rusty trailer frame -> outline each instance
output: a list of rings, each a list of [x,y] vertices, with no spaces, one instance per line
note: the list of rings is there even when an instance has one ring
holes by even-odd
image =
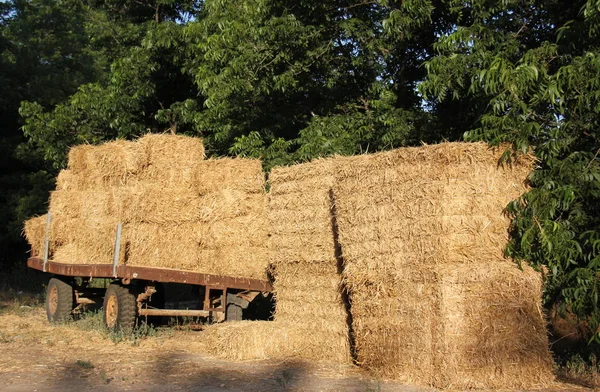
[[[171,315],[209,317],[213,312],[224,313],[226,309],[227,290],[232,289],[250,292],[272,292],[272,287],[269,282],[257,279],[243,278],[206,274],[190,271],[111,264],[65,264],[39,258],[34,255],[27,260],[27,267],[41,271],[62,276],[88,278],[99,278],[120,279],[124,284],[128,284],[133,280],[166,283],[176,283],[205,286],[204,310],[191,310],[147,309],[141,307],[141,302],[139,299],[139,314],[148,316]],[[221,301],[221,306],[217,308],[211,306],[211,290],[222,290]]]

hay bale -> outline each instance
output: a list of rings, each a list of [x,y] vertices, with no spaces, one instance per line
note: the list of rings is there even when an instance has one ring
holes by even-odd
[[[47,215],[46,214],[39,216],[28,219],[25,223],[23,233],[26,239],[31,246],[31,251],[32,255],[36,255],[39,257],[44,254],[45,246],[45,237],[46,231]]]
[[[246,360],[271,359],[281,360],[288,359],[300,359],[313,360],[317,359],[322,362],[329,362],[337,364],[344,363],[345,358],[335,340],[330,339],[330,333],[320,333],[320,329],[313,330],[311,325],[300,325],[278,321],[242,321],[210,325],[202,333],[202,339],[208,352],[222,358],[241,361]]]
[[[69,191],[82,190],[80,182],[79,177],[74,174],[71,170],[67,169],[60,171],[57,177],[56,182],[56,191]]]
[[[207,225],[199,222],[189,222],[173,224],[139,223],[126,225],[123,230],[123,235],[125,250],[125,264],[133,266],[139,266],[185,270],[209,274],[260,279],[266,280],[267,263],[269,258],[268,250],[264,245],[266,237],[266,227],[258,225],[253,233],[244,226],[229,226],[230,230],[236,229],[237,237],[247,239],[245,244],[242,240],[235,242],[221,242],[215,241],[202,235],[207,229]],[[251,243],[261,243],[259,246],[252,246]]]
[[[257,159],[229,158],[221,158],[217,159],[209,159],[199,162],[193,174],[191,181],[195,191],[201,195],[205,195],[217,191],[221,191],[225,189],[232,189],[251,194],[261,194],[265,193],[265,177],[262,167],[262,162]]]
[[[112,264],[114,255],[114,249],[117,221],[114,217],[108,216],[97,216],[94,218],[89,217],[85,219],[77,218],[73,218],[57,215],[53,215],[51,223],[51,236],[50,257],[53,261],[70,264]]]
[[[474,265],[448,265],[439,267],[440,323],[440,336],[437,340],[437,368],[443,370],[434,381],[436,386],[448,388],[526,388],[552,380],[552,360],[548,347],[546,327],[541,308],[542,284],[541,275],[529,267],[520,270],[514,265],[502,263],[481,263]]]
[[[149,156],[144,146],[137,142],[121,140],[117,140],[96,146],[82,145],[71,148],[68,159],[69,161],[68,166],[70,170],[78,179],[80,186],[86,189],[91,189],[122,185],[127,184],[132,178],[138,174],[149,165]]]
[[[330,160],[316,160],[312,162],[286,167],[274,168],[269,177],[271,185],[268,212],[271,229],[271,240],[274,251],[273,256],[273,263],[288,261],[298,261],[336,263],[334,237],[333,239],[330,191],[334,183],[333,166]]]
[[[339,270],[339,261],[336,256],[330,193],[334,180],[332,162],[325,160],[317,160],[309,163],[273,169],[269,177],[271,184],[268,213],[273,253],[272,263],[274,295],[276,300],[275,322],[290,326],[289,333],[305,345],[299,355],[314,360],[330,359],[343,364],[352,364],[349,332],[343,287]]]
[[[532,160],[526,157],[512,167],[502,168],[497,163],[502,151],[490,150],[484,143],[446,143],[440,145],[401,149],[377,154],[337,159],[336,184],[334,189],[339,239],[344,262],[343,277],[350,295],[358,361],[375,374],[421,384],[445,387],[454,386],[462,376],[465,386],[476,385],[486,387],[499,386],[493,373],[505,368],[520,381],[503,378],[507,385],[522,386],[544,381],[551,376],[547,371],[547,342],[544,330],[531,330],[517,314],[521,311],[515,306],[523,297],[516,298],[512,307],[504,307],[506,328],[513,330],[522,329],[523,337],[512,336],[512,343],[518,344],[523,339],[534,343],[537,355],[519,358],[510,352],[511,347],[498,345],[493,357],[481,357],[488,365],[478,372],[471,369],[473,358],[459,351],[467,348],[454,347],[445,351],[440,348],[450,344],[452,337],[441,328],[451,302],[445,302],[441,295],[447,282],[444,274],[459,268],[463,274],[483,268],[514,268],[512,261],[503,258],[509,221],[502,213],[504,206],[527,189],[523,182],[531,169]],[[511,358],[516,366],[533,369],[544,369],[528,378],[503,365],[504,358]],[[511,296],[510,286],[498,273],[498,295]],[[477,289],[480,295],[486,286],[460,282],[459,293]],[[474,329],[463,329],[458,333],[472,338],[480,333]],[[511,280],[526,292],[527,280]],[[543,324],[542,315],[529,313],[536,321],[538,326]],[[488,316],[481,325],[493,329],[493,321]],[[483,301],[479,305],[473,296],[473,305],[482,308],[490,304]],[[464,315],[464,322],[475,322],[475,316]],[[539,301],[539,296],[533,296],[525,304]],[[453,362],[447,363],[443,356],[448,356]],[[509,334],[501,335],[503,339],[510,339]]]
[[[167,187],[176,186],[186,187],[193,184],[198,164],[205,159],[205,153],[202,139],[180,135],[160,134],[147,134],[138,140],[138,145],[140,150],[147,154],[148,160],[148,164],[138,178],[140,180]]]

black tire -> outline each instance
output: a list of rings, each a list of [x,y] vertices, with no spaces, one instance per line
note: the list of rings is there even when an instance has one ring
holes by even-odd
[[[227,295],[227,302],[225,320],[228,321],[241,321],[243,318],[243,307],[238,304],[239,298],[235,294],[229,293]]]
[[[103,319],[106,326],[109,330],[130,330],[135,327],[137,319],[137,305],[136,296],[126,287],[116,284],[110,284],[106,291],[103,304]]]
[[[73,316],[72,312],[75,307],[74,292],[73,287],[69,284],[57,278],[53,278],[49,281],[46,293],[45,308],[48,320],[53,323],[58,323],[70,320]]]

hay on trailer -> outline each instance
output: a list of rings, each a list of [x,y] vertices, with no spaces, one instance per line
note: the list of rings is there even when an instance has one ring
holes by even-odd
[[[98,146],[85,145],[74,147],[69,154],[69,169],[62,172],[57,181],[57,190],[52,193],[50,203],[53,218],[51,229],[51,256],[57,261],[69,263],[112,263],[116,224],[123,223],[122,245],[120,260],[131,265],[188,270],[213,274],[265,279],[269,256],[264,177],[260,160],[228,159],[204,160],[204,148],[200,139],[174,135],[147,135],[134,142],[118,141]]]
[[[346,355],[337,344],[336,340],[331,338],[331,334],[318,328],[314,329],[310,324],[300,324],[277,321],[241,321],[208,326],[202,333],[202,339],[208,352],[216,356],[232,360],[238,360],[275,359],[279,360],[290,359],[297,359],[316,360],[338,364],[346,364]]]
[[[80,178],[76,175],[69,169],[65,169],[60,171],[57,177],[56,182],[56,191],[77,191],[82,189]]]
[[[464,265],[439,266],[440,324],[440,336],[436,352],[438,369],[442,369],[434,383],[439,387],[460,388],[528,388],[535,384],[549,382],[552,378],[552,361],[548,348],[546,327],[541,308],[542,282],[541,275],[529,267],[519,270],[517,266],[503,263],[481,263],[470,266]]]
[[[114,253],[114,247],[117,222],[114,217],[106,216],[98,216],[94,218],[88,218],[84,219],[76,218],[70,218],[58,215],[53,215],[51,223],[51,259],[57,262],[72,264],[112,264]],[[59,251],[63,246],[68,248]],[[74,255],[77,257],[68,258]]]
[[[72,173],[77,176],[80,186],[89,189],[102,188],[107,186],[122,185],[126,184],[130,179],[140,173],[149,163],[149,156],[146,150],[137,142],[118,140],[96,146],[86,145],[74,146],[69,153],[69,168]]]
[[[256,242],[263,240],[262,246],[244,245],[240,243],[228,244],[220,244],[202,236],[206,225],[198,222],[165,224],[141,223],[131,224],[124,227],[123,235],[125,247],[125,263],[129,265],[186,270],[210,274],[261,279],[266,279],[267,262],[269,258],[268,249],[264,244],[266,237],[266,228],[252,233],[242,226],[237,227],[237,233],[239,237],[254,238]]]
[[[454,268],[462,268],[462,273],[467,275],[470,268],[492,267],[498,265],[514,268],[512,261],[503,258],[502,252],[507,240],[508,219],[502,214],[503,207],[526,190],[523,182],[531,168],[532,159],[526,157],[512,167],[502,168],[497,165],[501,152],[489,150],[486,144],[449,143],[440,145],[401,149],[378,154],[338,159],[334,192],[340,241],[344,263],[343,277],[350,294],[358,362],[375,373],[412,382],[453,387],[458,377],[445,370],[444,355],[450,355],[456,368],[469,372],[469,356],[460,352],[461,347],[453,347],[458,351],[440,353],[440,347],[452,340],[441,331],[445,305],[440,293],[444,286],[444,275]],[[534,345],[540,355],[526,358],[529,364],[509,353],[510,347],[499,347],[493,357],[485,357],[489,366],[473,377],[481,381],[481,386],[495,387],[493,373],[502,367],[503,358],[510,357],[516,365],[543,369],[548,359],[545,331],[532,331],[515,315],[521,311],[514,306],[504,308],[507,328],[523,330],[524,337],[514,337],[513,343],[526,339]],[[507,385],[532,385],[552,376],[547,372],[532,373],[529,379],[524,376],[513,384],[506,378]],[[510,284],[499,283],[499,293],[510,296]],[[484,290],[485,286],[461,284],[459,291],[473,289]],[[526,291],[527,281],[515,279],[511,282]],[[493,329],[493,322],[488,317],[481,325]],[[461,332],[472,337],[478,332],[464,328]],[[534,316],[538,325],[544,325],[540,313]],[[486,307],[486,302],[478,304],[473,306]],[[529,301],[539,301],[539,295]],[[502,275],[495,277],[502,283]]]
[[[23,232],[28,242],[31,246],[32,253],[38,257],[42,257],[44,253],[45,247],[45,240],[47,220],[47,214],[42,215],[28,219],[25,223]]]

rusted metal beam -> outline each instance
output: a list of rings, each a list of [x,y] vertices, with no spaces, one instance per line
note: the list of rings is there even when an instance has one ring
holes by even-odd
[[[211,312],[204,310],[195,310],[173,309],[151,309],[143,308],[138,310],[138,314],[141,316],[154,316],[191,317],[209,317],[211,314]]]
[[[205,274],[188,271],[142,267],[138,267],[123,265],[118,265],[117,270],[116,277],[122,279],[137,279],[167,283],[178,283],[200,285],[224,289],[228,288],[250,290],[266,292],[272,291],[272,287],[269,282],[257,279],[241,278]],[[46,265],[46,272],[59,275],[68,276],[102,278],[113,278],[113,264],[67,264],[48,261]],[[30,257],[27,262],[28,267],[39,270],[43,270],[43,260],[36,257]]]

